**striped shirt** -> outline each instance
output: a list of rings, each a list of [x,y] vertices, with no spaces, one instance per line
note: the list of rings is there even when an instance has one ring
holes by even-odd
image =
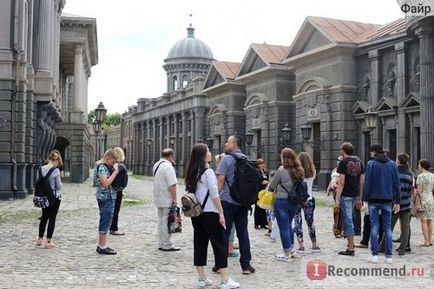
[[[413,179],[414,177],[411,171],[407,170],[404,166],[399,165],[398,168],[399,175],[401,187],[401,194],[400,211],[405,211],[410,209],[411,205],[411,195],[413,188]]]

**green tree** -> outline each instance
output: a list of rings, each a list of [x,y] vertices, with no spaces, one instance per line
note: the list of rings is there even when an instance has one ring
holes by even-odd
[[[107,114],[104,122],[102,125],[102,129],[104,129],[110,126],[111,125],[116,125],[120,124],[120,117],[121,117],[119,113],[114,113],[112,114]],[[91,110],[88,114],[88,123],[91,124],[92,124],[96,117],[95,114],[95,110]]]

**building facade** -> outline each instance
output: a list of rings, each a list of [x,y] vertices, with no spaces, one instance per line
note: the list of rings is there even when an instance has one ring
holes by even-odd
[[[423,158],[434,161],[434,42],[434,16],[429,16],[401,19],[385,25],[372,24],[318,17],[307,17],[290,46],[262,44],[252,44],[241,63],[213,61],[204,80],[197,79],[173,93],[156,99],[139,100],[137,105],[123,115],[121,134],[134,172],[148,174],[150,165],[158,159],[160,150],[166,146],[175,145],[179,167],[183,168],[192,144],[200,140],[212,145],[213,153],[223,152],[225,140],[233,133],[250,142],[243,145],[244,151],[252,158],[263,157],[267,162],[269,169],[276,169],[280,162],[280,150],[286,146],[311,153],[317,170],[317,183],[321,190],[325,188],[340,151],[340,145],[346,141],[352,142],[359,157],[366,163],[370,144],[380,141],[389,151],[393,160],[398,152],[407,152],[411,155],[413,169],[416,169],[417,160]],[[183,135],[170,127],[186,128],[184,119],[189,120],[193,115],[194,119]],[[189,104],[188,110],[181,104],[190,97],[199,99]],[[283,131],[291,131],[285,138]]]
[[[90,75],[90,68],[98,62],[96,31],[96,19],[61,14],[65,4],[65,0],[6,0],[0,2],[0,184],[0,198],[21,198],[33,193],[37,169],[45,160],[52,149],[56,148],[60,150],[65,162],[65,170],[70,173],[72,181],[82,182],[88,177],[89,160],[93,150],[89,144],[90,134],[89,128],[86,124],[87,106],[87,80]]]

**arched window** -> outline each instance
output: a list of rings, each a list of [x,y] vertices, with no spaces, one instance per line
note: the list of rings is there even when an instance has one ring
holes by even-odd
[[[178,87],[178,83],[177,76],[174,76],[173,79],[173,90],[176,90]]]
[[[182,87],[185,88],[188,84],[188,79],[187,75],[184,75],[182,79]]]

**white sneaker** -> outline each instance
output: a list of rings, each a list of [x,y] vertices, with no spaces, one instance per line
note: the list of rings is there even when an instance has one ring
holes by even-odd
[[[220,284],[220,289],[226,289],[237,288],[241,285],[239,283],[234,281],[234,280],[229,277],[227,282],[222,281]]]
[[[373,263],[378,263],[378,257],[377,255],[373,255],[368,258],[368,262]]]
[[[303,255],[299,254],[294,250],[292,250],[290,254],[291,258],[301,258],[302,256]]]
[[[388,264],[392,264],[392,258],[391,257],[389,258],[385,257],[385,263]]]
[[[289,262],[289,257],[284,254],[274,254],[276,260],[285,262]]]
[[[208,286],[213,284],[212,280],[208,279],[209,278],[204,279],[202,278],[198,278],[197,283],[197,284],[199,287],[203,287]]]

